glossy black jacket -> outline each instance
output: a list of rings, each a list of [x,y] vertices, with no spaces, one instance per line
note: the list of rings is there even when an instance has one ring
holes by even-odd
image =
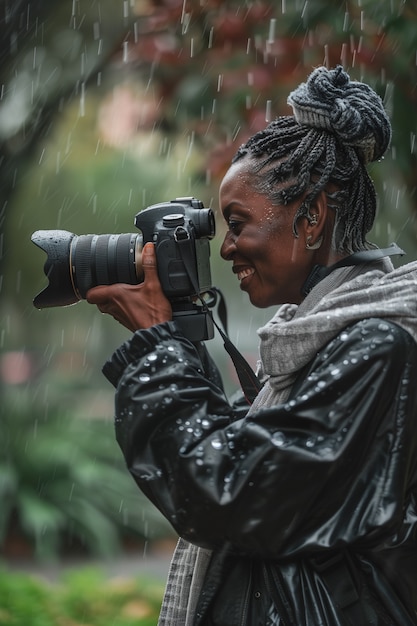
[[[129,469],[140,488],[171,523],[180,536],[195,544],[215,551],[194,624],[255,625],[256,598],[267,598],[276,605],[284,626],[392,624],[406,626],[417,624],[417,344],[407,332],[391,322],[369,319],[352,325],[327,345],[299,376],[286,403],[245,417],[226,400],[218,376],[203,350],[186,340],[172,321],[137,333],[115,353],[103,370],[116,389],[116,434]],[[241,606],[232,615],[226,605]],[[222,593],[232,601],[221,603]]]

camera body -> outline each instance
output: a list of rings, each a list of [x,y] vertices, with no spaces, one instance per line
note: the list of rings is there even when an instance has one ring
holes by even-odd
[[[192,296],[208,291],[211,287],[210,252],[209,241],[214,235],[215,230],[213,213],[209,209],[205,209],[202,202],[194,198],[185,197],[176,199],[168,203],[156,204],[138,213],[134,221],[136,227],[142,232],[143,244],[151,241],[155,244],[158,272],[162,288],[167,298],[175,302],[177,298]]]
[[[73,304],[85,298],[88,290],[94,286],[118,283],[138,284],[143,281],[142,258],[142,248],[145,243],[153,242],[155,246],[158,273],[163,291],[171,303],[174,319],[191,341],[199,341],[212,338],[214,333],[211,316],[201,297],[211,291],[210,247],[209,240],[216,234],[213,210],[205,208],[202,202],[192,197],[181,197],[171,201],[153,205],[137,213],[134,222],[140,233],[89,235],[76,235],[67,231],[55,230],[40,230],[33,233],[31,240],[48,255],[43,270],[49,281],[49,285],[34,298],[34,306],[39,309]]]

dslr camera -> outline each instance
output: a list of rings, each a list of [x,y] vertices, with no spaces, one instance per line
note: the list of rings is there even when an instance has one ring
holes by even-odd
[[[34,298],[33,304],[38,309],[70,305],[86,298],[87,291],[94,286],[118,283],[138,284],[143,281],[142,250],[145,243],[152,241],[155,245],[158,273],[162,288],[172,306],[173,318],[190,341],[200,341],[212,338],[214,333],[212,319],[207,307],[213,304],[214,290],[211,285],[210,248],[209,240],[215,235],[214,213],[195,197],[181,197],[171,201],[153,205],[137,213],[134,222],[140,233],[76,235],[64,230],[39,230],[33,233],[31,240],[48,255],[43,270],[50,284]]]

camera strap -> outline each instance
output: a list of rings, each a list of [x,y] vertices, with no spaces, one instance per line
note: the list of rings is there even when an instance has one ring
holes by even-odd
[[[221,291],[217,288],[211,288],[211,292],[217,293],[218,309],[219,318],[223,326],[224,332],[215,320],[212,313],[199,290],[198,279],[195,272],[196,263],[192,246],[191,241],[188,236],[183,236],[182,230],[188,235],[183,228],[180,233],[176,233],[175,237],[180,255],[193,288],[201,304],[203,312],[210,316],[214,325],[218,331],[223,340],[225,349],[228,353],[235,367],[237,375],[247,402],[251,404],[259,392],[262,386],[256,374],[248,362],[231,341],[227,335],[227,312],[225,300]]]
[[[219,295],[218,310],[218,315],[226,332],[223,332],[214,319],[210,310],[207,311],[211,316],[214,324],[223,340],[225,349],[228,353],[235,367],[243,392],[248,404],[252,404],[255,398],[261,389],[262,385],[253,369],[241,353],[231,341],[227,335],[227,314],[225,300],[222,293],[218,288],[212,289]]]
[[[342,267],[358,265],[377,261],[387,256],[394,256],[398,255],[402,256],[406,253],[395,243],[393,243],[387,248],[377,248],[368,250],[364,250],[354,253],[349,256],[344,258],[330,266],[315,265],[304,284],[302,290],[302,294],[305,296],[322,280],[332,272],[337,269]]]

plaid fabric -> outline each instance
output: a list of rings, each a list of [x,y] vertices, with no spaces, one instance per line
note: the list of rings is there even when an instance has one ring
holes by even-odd
[[[192,626],[195,610],[211,555],[211,551],[200,548],[180,538],[175,549],[171,563],[159,619],[158,626]]]

